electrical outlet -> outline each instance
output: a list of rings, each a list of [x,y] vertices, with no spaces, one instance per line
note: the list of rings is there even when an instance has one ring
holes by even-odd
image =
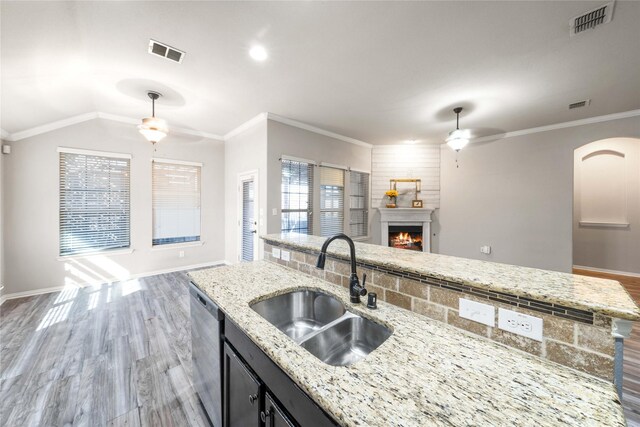
[[[484,254],[490,254],[491,252],[491,246],[485,245],[480,247],[480,252]]]
[[[278,248],[272,248],[272,256],[277,259],[280,259],[281,253],[280,249]]]
[[[180,259],[181,258],[184,258],[185,254],[183,250],[180,250],[178,255]]]
[[[290,252],[288,251],[282,250],[281,253],[281,259],[284,261],[290,261]]]
[[[485,304],[463,298],[459,298],[459,316],[470,320],[484,324],[491,327],[495,326],[495,308],[491,305]]]
[[[498,309],[498,328],[539,341],[542,341],[543,333],[543,321],[541,318],[524,314],[501,308]]]

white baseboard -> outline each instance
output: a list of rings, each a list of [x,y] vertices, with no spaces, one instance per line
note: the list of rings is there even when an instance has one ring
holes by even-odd
[[[573,268],[576,269],[589,271],[596,272],[612,274],[624,276],[635,277],[640,277],[640,273],[627,272],[621,271],[604,269],[584,266],[574,265]]]
[[[224,265],[228,265],[228,261],[222,260],[221,261],[217,261],[192,265],[178,267],[141,273],[132,274],[124,278],[117,278],[113,277],[105,280],[104,283],[111,283],[118,282],[140,278],[181,271],[209,267]],[[66,286],[59,286],[55,287],[43,288],[20,292],[12,293],[0,296],[0,306],[7,300],[32,296],[56,292],[63,290]],[[94,286],[96,283],[83,283],[76,286],[81,287]]]

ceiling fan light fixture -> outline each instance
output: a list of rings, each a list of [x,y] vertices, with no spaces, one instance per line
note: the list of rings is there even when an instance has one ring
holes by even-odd
[[[163,139],[168,134],[168,127],[165,120],[161,119],[155,117],[155,100],[162,96],[159,92],[148,91],[148,95],[152,101],[152,116],[147,118],[142,118],[142,124],[138,126],[139,132],[150,142],[154,144]]]
[[[469,143],[470,135],[469,130],[459,129],[459,115],[463,108],[461,107],[457,107],[453,110],[456,115],[456,129],[450,132],[446,140],[447,145],[455,151],[459,151],[463,148]]]
[[[168,132],[168,129],[165,120],[153,117],[148,118],[142,118],[142,124],[138,126],[139,132],[150,142],[154,143],[158,142],[164,138]]]
[[[450,131],[448,138],[446,139],[447,145],[453,149],[453,150],[458,151],[465,147],[469,142],[469,131],[457,129],[451,132]]]

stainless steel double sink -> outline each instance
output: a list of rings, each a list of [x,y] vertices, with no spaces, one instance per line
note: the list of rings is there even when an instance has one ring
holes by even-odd
[[[375,322],[347,311],[343,303],[332,296],[315,290],[297,290],[252,304],[252,309],[324,363],[335,366],[344,366],[352,364],[364,358],[383,343],[392,334],[391,330]]]

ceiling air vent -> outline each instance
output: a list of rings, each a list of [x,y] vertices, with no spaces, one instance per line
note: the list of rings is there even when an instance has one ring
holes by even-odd
[[[181,63],[186,53],[186,52],[176,49],[170,46],[151,39],[149,42],[148,52],[151,54],[162,57],[171,61]]]
[[[615,2],[612,1],[573,18],[569,21],[570,29],[570,36],[576,35],[585,31],[610,22],[612,18],[614,5]]]
[[[587,106],[590,104],[590,99],[586,99],[588,100],[579,101],[574,103],[569,104],[569,108],[570,110]]]

